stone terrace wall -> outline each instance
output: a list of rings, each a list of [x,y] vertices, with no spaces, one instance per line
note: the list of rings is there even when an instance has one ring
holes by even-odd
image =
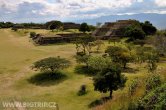
[[[35,43],[40,45],[47,44],[59,43],[63,42],[67,42],[68,43],[73,42],[79,37],[87,35],[88,34],[80,33],[70,33],[68,34],[64,34],[50,35],[46,36],[48,35],[41,35],[39,34],[34,38],[33,39]]]
[[[103,39],[108,38],[106,39],[113,37],[120,37],[124,36],[124,33],[122,32],[122,28],[124,28],[131,25],[137,21],[134,20],[119,20],[115,22],[106,22],[102,27],[97,29],[97,30],[92,33],[92,35],[102,39],[105,38]]]
[[[64,30],[71,29],[79,29],[80,28],[80,24],[78,24],[70,22],[65,22],[67,23],[63,23],[63,26]]]

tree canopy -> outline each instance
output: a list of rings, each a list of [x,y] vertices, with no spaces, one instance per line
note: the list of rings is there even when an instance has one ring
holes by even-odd
[[[120,88],[123,88],[125,85],[126,80],[127,82],[127,78],[123,75],[121,74],[121,70],[119,66],[117,65],[111,65],[111,67],[110,67],[106,69],[105,69],[99,73],[98,74],[98,75],[93,78],[94,82],[94,87],[96,88],[93,88],[97,91],[99,91],[105,93],[109,91],[110,93],[110,98],[112,98],[112,93],[115,89],[116,90]]]
[[[75,43],[76,45],[76,47],[82,48],[84,54],[86,54],[86,50],[90,55],[90,46],[92,45],[88,45],[92,42],[95,41],[95,38],[89,35],[85,35],[87,36],[84,36],[77,38]]]
[[[63,23],[60,21],[53,20],[53,21],[46,22],[45,25],[46,30],[47,29],[52,29],[50,30],[56,29],[60,29],[58,28],[63,27]]]
[[[9,28],[13,27],[14,23],[10,22],[0,22],[0,27],[3,28]]]
[[[110,46],[106,49],[105,53],[108,53],[110,57],[111,57],[113,62],[120,63],[125,69],[127,64],[127,63],[131,61],[132,59],[132,58],[129,51],[126,49],[121,47],[115,46]]]
[[[129,37],[129,41],[134,41],[138,39],[139,40],[144,40],[147,35],[154,35],[155,34],[157,30],[155,26],[153,26],[153,24],[148,21],[145,21],[144,23],[137,21],[136,22],[129,26],[124,29],[124,35],[127,37]]]
[[[67,60],[63,58],[57,57],[48,57],[50,58],[46,58],[38,61],[34,63],[35,64],[31,67],[34,68],[35,68],[41,71],[49,71],[53,72],[58,70],[61,69],[68,68],[66,67],[70,66],[70,62]]]
[[[88,62],[89,66],[96,70],[101,71],[104,69],[109,68],[107,67],[111,66],[112,62],[112,60],[108,57],[105,58],[101,56],[91,56],[90,58],[89,56]]]
[[[90,28],[88,24],[86,23],[82,23],[79,30],[85,33],[85,32],[89,32],[90,30]]]
[[[141,23],[142,28],[146,35],[151,35],[155,34],[157,30],[156,27],[153,26],[152,23],[148,22],[150,21],[146,21],[143,23]]]
[[[133,25],[128,27],[127,27],[125,32],[125,36],[129,37],[130,40],[133,41],[137,39],[141,39],[140,40],[145,38],[145,32],[141,29],[143,28],[139,28],[138,26]]]

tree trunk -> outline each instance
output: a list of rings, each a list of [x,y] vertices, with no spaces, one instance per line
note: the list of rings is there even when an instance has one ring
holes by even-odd
[[[113,91],[111,89],[110,92],[110,97],[109,95],[110,99],[112,99],[112,95]]]
[[[128,63],[124,63],[124,69],[126,69],[126,64]]]
[[[82,45],[83,49],[83,53],[86,54],[86,49],[85,45]]]

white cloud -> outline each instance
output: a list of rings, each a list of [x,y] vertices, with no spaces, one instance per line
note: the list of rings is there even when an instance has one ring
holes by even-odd
[[[155,0],[155,2],[158,6],[162,7],[166,7],[166,0]]]
[[[31,3],[43,3],[47,1],[45,0],[0,0],[0,8],[5,8],[12,11],[17,11],[18,6],[22,3],[26,2]]]
[[[140,3],[145,1],[143,0],[137,0],[137,2],[141,2]]]
[[[162,14],[166,14],[166,10],[149,10],[151,11],[146,11],[143,13],[151,13]]]
[[[109,8],[107,9],[115,8],[119,8],[128,7],[132,4],[133,0],[55,0],[58,2],[52,3],[51,3],[46,0],[0,0],[0,6],[2,6],[7,9],[13,11],[11,10],[16,11],[18,7],[18,6],[24,2],[33,3],[37,3],[41,4],[45,6],[44,12],[49,13],[55,13],[59,12],[61,15],[62,11],[61,13],[62,9],[66,14],[66,10],[72,11],[76,11],[75,8],[80,9],[82,10],[80,11],[90,11],[101,8]]]
[[[27,20],[27,15],[31,18],[35,17],[30,15],[35,15],[43,18],[43,17],[47,18],[50,17],[56,19],[56,18],[60,19],[63,18],[76,19],[76,18],[80,19],[95,18],[103,16],[112,15],[130,15],[138,13],[154,13],[165,14],[166,0],[139,0],[0,0],[0,14],[2,14],[4,10],[7,16],[12,16],[12,13],[15,13],[15,15],[13,14],[15,17],[25,15]]]

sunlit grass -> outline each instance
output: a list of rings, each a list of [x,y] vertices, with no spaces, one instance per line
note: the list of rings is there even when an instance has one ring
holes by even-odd
[[[84,110],[91,109],[87,106],[94,101],[109,95],[107,94],[102,94],[98,92],[94,91],[92,77],[82,74],[76,74],[74,71],[76,64],[74,56],[76,52],[75,45],[73,44],[64,44],[60,45],[58,44],[43,46],[36,46],[31,42],[29,38],[29,34],[25,34],[21,31],[35,32],[40,33],[46,33],[51,31],[49,30],[34,30],[30,29],[26,30],[20,30],[22,34],[18,32],[11,31],[10,29],[0,29],[0,42],[1,40],[0,47],[0,101],[10,101],[14,100],[21,101],[54,101],[58,103],[61,110]],[[57,57],[55,56],[60,56],[69,60],[72,62],[72,66],[69,68],[62,71],[68,77],[65,80],[55,85],[43,86],[38,85],[28,82],[28,79],[38,74],[38,72],[31,70],[30,65],[31,67],[32,63],[40,59],[48,57],[53,57],[51,56]],[[142,80],[148,76],[147,70],[143,64],[133,64],[128,64],[129,67],[135,69],[140,70],[133,73],[125,72],[122,73],[127,76],[128,80],[124,89],[113,92],[113,99],[102,106],[98,107],[101,110],[107,109],[116,110],[121,107],[126,108],[130,100],[127,96],[128,92],[128,86],[134,78],[138,77]],[[166,76],[166,63],[160,61],[158,68],[159,73],[163,76],[163,81]],[[78,96],[77,93],[81,85],[83,85],[84,83],[87,87],[88,93],[83,96]],[[107,46],[114,45],[111,41],[110,45],[106,40],[99,53],[95,53],[95,55],[102,55],[107,47]],[[141,86],[138,92],[134,94],[133,99],[134,99],[141,95],[144,91],[144,86]],[[115,43],[116,46],[121,46],[125,47],[124,40],[123,42]],[[36,110],[35,108],[31,108],[28,110]],[[45,108],[40,108],[40,110],[45,110]],[[92,51],[96,51],[95,47]],[[74,29],[69,31],[75,31]],[[0,110],[2,107],[0,104]]]

